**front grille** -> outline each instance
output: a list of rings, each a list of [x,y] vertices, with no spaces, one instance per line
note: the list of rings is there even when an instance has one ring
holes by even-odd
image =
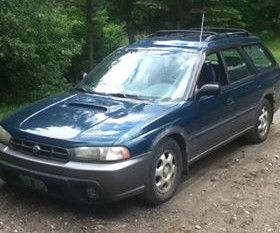
[[[24,153],[37,157],[48,159],[63,161],[68,161],[69,157],[67,149],[52,146],[40,143],[38,143],[30,141],[17,139],[11,139],[10,143],[10,147],[15,150]]]

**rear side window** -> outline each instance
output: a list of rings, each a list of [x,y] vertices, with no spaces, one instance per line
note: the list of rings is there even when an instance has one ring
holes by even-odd
[[[248,77],[252,74],[249,67],[246,62],[244,58],[241,55],[238,50],[234,49],[229,49],[231,50],[226,50],[222,52],[222,53],[224,57],[230,82],[233,83]]]
[[[259,71],[261,71],[270,68],[274,66],[274,62],[271,60],[266,51],[262,47],[257,45],[252,45],[254,46],[248,46],[244,47],[245,50],[249,56],[253,61],[253,62],[258,70]]]

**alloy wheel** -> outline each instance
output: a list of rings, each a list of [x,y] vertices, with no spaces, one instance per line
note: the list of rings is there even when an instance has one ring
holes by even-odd
[[[269,116],[269,112],[266,106],[265,105],[262,109],[261,113],[258,120],[259,120],[258,131],[259,133],[262,137],[266,135],[268,131],[269,127],[269,123],[270,119]]]
[[[167,193],[171,188],[175,180],[177,168],[176,165],[175,157],[172,152],[167,152],[163,153],[158,160],[157,163],[155,175],[155,179],[156,185],[157,188],[160,193]]]

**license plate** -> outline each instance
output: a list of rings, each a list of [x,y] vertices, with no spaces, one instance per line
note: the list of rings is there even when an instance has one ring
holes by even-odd
[[[43,193],[47,193],[48,191],[47,185],[42,181],[34,178],[33,177],[25,176],[19,176],[24,186],[26,186],[26,187],[36,191],[39,192]]]

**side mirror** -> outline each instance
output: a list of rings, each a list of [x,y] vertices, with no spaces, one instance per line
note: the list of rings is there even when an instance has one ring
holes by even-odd
[[[200,89],[196,94],[196,98],[198,99],[204,96],[216,96],[220,94],[221,92],[221,88],[219,84],[207,84],[203,85]]]

